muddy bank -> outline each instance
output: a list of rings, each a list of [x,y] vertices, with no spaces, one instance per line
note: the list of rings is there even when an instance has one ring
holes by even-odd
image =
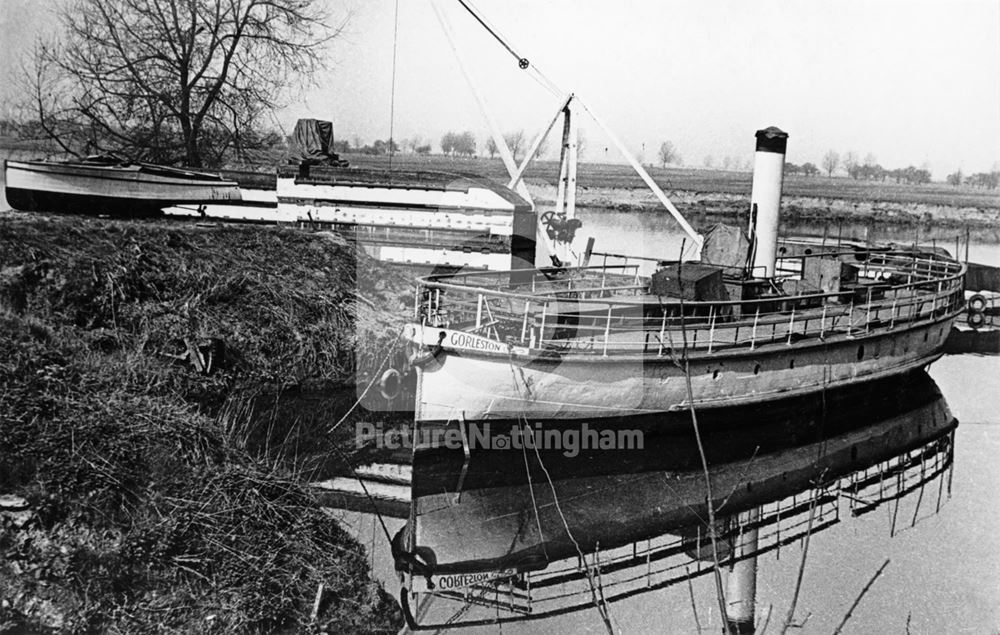
[[[956,229],[993,230],[1000,224],[1000,207],[960,207],[919,203],[908,203],[885,201],[860,201],[836,198],[789,196],[783,196],[782,222],[789,223],[845,222],[914,227],[936,227]],[[669,199],[693,222],[700,218],[715,221],[746,219],[750,195],[738,194],[698,192],[675,190],[666,192]],[[619,188],[580,188],[577,194],[577,206],[626,212],[667,213],[651,191],[647,189]],[[535,200],[552,206],[555,199],[554,187],[537,183],[528,186]]]
[[[246,409],[262,392],[291,391],[311,380],[338,389],[347,400],[356,374],[380,360],[407,305],[409,286],[334,237],[292,230],[121,222],[73,218],[43,219],[4,214],[0,219],[0,491],[17,510],[0,512],[0,631],[331,632],[395,631],[402,623],[397,605],[370,576],[365,550],[321,509],[293,461],[275,461],[262,420]],[[354,446],[345,432],[344,453]]]

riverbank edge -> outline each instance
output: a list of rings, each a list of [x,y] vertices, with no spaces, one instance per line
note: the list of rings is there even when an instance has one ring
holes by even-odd
[[[0,214],[0,495],[15,508],[0,507],[0,631],[24,629],[30,632],[95,631],[235,632],[393,632],[403,624],[397,603],[372,577],[367,552],[321,507],[298,463],[283,448],[271,446],[275,419],[253,410],[256,396],[314,380],[345,387],[394,340],[393,308],[402,306],[390,272],[332,235],[288,229],[235,226],[207,228],[184,224]],[[329,444],[342,456],[354,452],[353,426],[346,426]]]

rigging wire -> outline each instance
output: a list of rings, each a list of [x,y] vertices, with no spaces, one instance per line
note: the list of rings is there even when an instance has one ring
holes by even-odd
[[[528,59],[517,54],[509,44],[482,18],[478,12],[474,10],[465,0],[458,0],[461,5],[504,47],[518,62],[519,68],[525,70],[529,68],[530,64]]]
[[[397,50],[398,38],[398,28],[399,0],[395,0],[393,40],[393,50],[391,80],[390,113],[389,140],[388,139],[389,151],[389,179],[391,180],[392,161],[394,153],[394,107],[396,83]]]
[[[528,59],[517,54],[510,43],[510,39],[503,35],[497,27],[469,0],[459,0],[460,4],[479,22],[481,26],[503,46],[518,62],[519,68],[528,71],[529,76],[543,88],[557,97],[564,97],[568,94],[552,81],[534,64],[530,63]]]
[[[548,469],[544,465],[537,443],[532,442],[537,461],[544,474],[550,490],[554,507],[562,522],[565,532],[575,547],[580,561],[585,568],[586,576],[591,593],[593,604],[597,610],[609,634],[613,635],[614,631],[607,605],[600,582],[595,586],[594,575],[579,543],[574,536],[559,502],[557,492]],[[521,400],[527,402],[518,383],[517,378],[519,373],[527,395],[531,398],[531,390],[522,368],[516,366],[513,360],[511,347],[508,351],[508,362],[513,378],[513,384]],[[525,447],[526,442],[522,440],[522,450],[524,454],[526,471],[530,491],[532,495],[532,503],[541,539],[541,528],[539,510],[532,486]],[[518,415],[518,425],[523,421],[524,429],[531,435],[531,427],[527,417],[523,412]]]

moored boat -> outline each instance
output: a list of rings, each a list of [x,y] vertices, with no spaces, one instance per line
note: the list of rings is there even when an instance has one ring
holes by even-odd
[[[236,182],[224,179],[215,174],[143,163],[129,163],[107,158],[97,157],[81,161],[4,161],[6,199],[13,209],[24,211],[53,212],[139,216],[160,215],[163,208],[181,204],[194,205],[207,203],[240,200],[240,191]]]
[[[750,240],[714,249],[704,248],[700,262],[661,261],[652,276],[640,275],[639,258],[593,266],[429,276],[419,280],[414,319],[405,335],[418,347],[415,421],[610,418],[696,408],[736,406],[775,400],[902,374],[927,365],[941,356],[953,322],[963,309],[965,265],[940,252],[886,247],[837,249],[778,249],[777,228],[786,134],[773,128],[758,131]]]

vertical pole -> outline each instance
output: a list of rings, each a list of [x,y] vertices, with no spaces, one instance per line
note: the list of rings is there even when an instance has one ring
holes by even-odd
[[[734,561],[729,570],[726,597],[727,601],[726,614],[727,632],[739,635],[755,633],[754,625],[757,573],[758,528],[751,526],[758,520],[760,509],[754,508],[746,512],[746,523],[752,527],[738,533],[734,538]]]
[[[555,214],[559,215],[564,212],[566,192],[567,192],[567,172],[568,168],[567,149],[569,131],[568,106],[563,111],[564,117],[562,141],[560,152],[560,173],[557,188]]]
[[[714,305],[710,307],[709,323],[710,322],[709,334],[708,353],[712,353],[713,344],[714,340],[715,320]]]
[[[753,270],[764,269],[763,277],[769,278],[775,276],[775,271],[780,204],[785,156],[788,134],[775,127],[756,131],[756,148],[751,200],[751,205],[757,205]]]
[[[577,126],[576,119],[572,115],[571,102],[566,105],[565,111],[567,134],[567,163],[566,186],[566,217],[569,219],[575,218],[575,207],[577,172]]]
[[[665,332],[666,328],[666,323],[667,313],[665,308],[660,307],[663,313],[661,323],[660,335],[659,337],[660,343],[658,355],[661,356],[663,355]]]
[[[544,335],[545,325],[547,314],[548,302],[543,302],[541,321],[539,332],[539,337],[538,339],[539,347],[542,347],[544,343]]]
[[[526,300],[525,305],[521,336],[521,342],[523,345],[526,335],[527,331],[527,327],[530,305],[531,304],[530,300]]]
[[[606,321],[606,326],[605,330],[604,341],[603,356],[607,356],[607,351],[610,332],[610,323],[612,315],[612,305],[609,303]]]

